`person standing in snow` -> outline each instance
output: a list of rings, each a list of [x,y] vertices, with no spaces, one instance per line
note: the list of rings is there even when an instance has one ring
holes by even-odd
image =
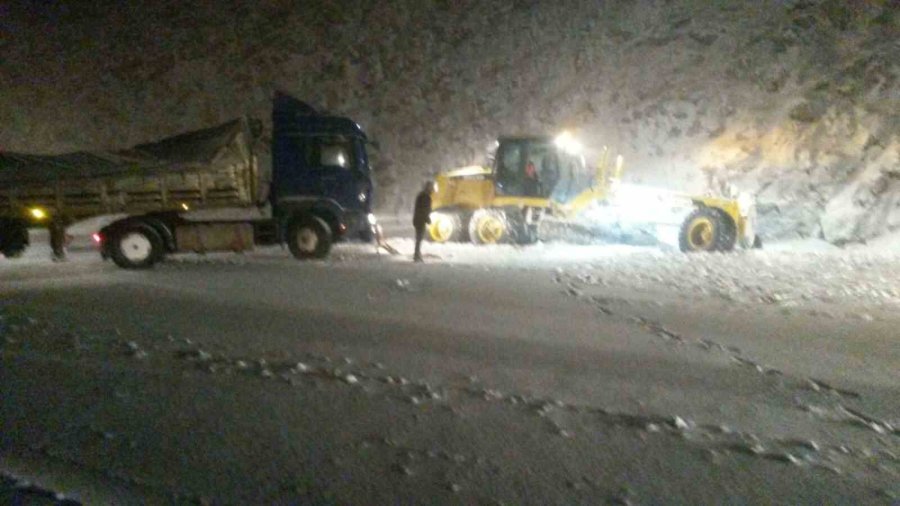
[[[435,189],[435,184],[429,180],[418,194],[415,200],[415,204],[413,218],[413,225],[415,230],[416,238],[414,260],[416,262],[422,262],[421,249],[421,244],[424,237],[426,226],[431,222],[430,217],[432,206],[431,194]]]
[[[48,227],[51,249],[52,261],[57,262],[66,261],[66,246],[68,241],[68,237],[66,233],[67,221],[64,216],[58,215],[54,215],[50,221]]]

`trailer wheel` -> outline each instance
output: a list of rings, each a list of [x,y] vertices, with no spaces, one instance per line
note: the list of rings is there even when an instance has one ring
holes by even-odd
[[[681,252],[720,251],[729,251],[733,249],[735,241],[734,227],[722,213],[717,210],[706,207],[700,207],[691,213],[683,223],[679,236],[679,244]]]
[[[116,265],[125,269],[143,269],[150,268],[164,257],[163,242],[158,232],[149,225],[142,223],[134,223],[122,227],[111,234],[109,249],[111,257]]]
[[[20,243],[12,244],[5,246],[2,252],[3,256],[9,259],[15,259],[21,257],[26,249],[27,245],[23,242]]]
[[[316,216],[301,216],[294,219],[289,223],[287,231],[287,242],[292,255],[299,260],[320,259],[327,257],[332,245],[333,239],[331,230],[325,221]]]
[[[0,222],[0,252],[7,258],[12,259],[20,257],[26,249],[29,243],[28,231],[27,227],[24,223],[17,221],[11,221],[6,223]]]

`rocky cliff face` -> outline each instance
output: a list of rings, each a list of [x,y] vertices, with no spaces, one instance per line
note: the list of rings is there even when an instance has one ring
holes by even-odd
[[[457,1],[437,0],[266,2],[236,1],[189,9],[177,1],[135,2],[94,2],[92,6],[37,8],[12,3],[0,8],[0,144],[4,149],[44,152],[131,144],[247,114],[267,118],[271,92],[279,87],[328,110],[356,118],[384,147],[376,157],[382,210],[405,211],[422,180],[440,169],[482,161],[486,145],[499,133],[551,133],[570,127],[591,146],[607,145],[625,156],[629,179],[699,193],[726,181],[757,194],[762,212],[762,233],[769,237],[822,237],[834,243],[863,241],[900,230],[900,4],[895,0],[661,0],[657,1],[537,0]]]

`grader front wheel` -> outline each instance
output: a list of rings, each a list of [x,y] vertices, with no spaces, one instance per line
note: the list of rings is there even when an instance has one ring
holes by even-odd
[[[735,228],[727,216],[715,209],[707,207],[702,207],[697,209],[688,216],[682,226],[679,237],[679,245],[682,252],[695,252],[730,251],[734,248],[736,240]]]

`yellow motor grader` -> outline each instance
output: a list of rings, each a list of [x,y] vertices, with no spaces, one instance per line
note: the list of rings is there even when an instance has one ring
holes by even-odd
[[[436,179],[436,190],[432,195],[433,212],[427,236],[433,242],[468,241],[478,244],[510,243],[527,244],[540,239],[541,224],[554,222],[601,234],[606,230],[639,229],[654,236],[657,242],[677,242],[681,251],[729,251],[737,247],[760,247],[760,241],[755,232],[756,213],[753,199],[743,195],[738,198],[686,195],[638,185],[623,183],[621,179],[623,164],[621,155],[611,162],[609,151],[604,147],[594,168],[588,167],[580,145],[571,135],[565,133],[555,138],[542,136],[501,137],[497,142],[492,167],[469,166],[440,173]]]

